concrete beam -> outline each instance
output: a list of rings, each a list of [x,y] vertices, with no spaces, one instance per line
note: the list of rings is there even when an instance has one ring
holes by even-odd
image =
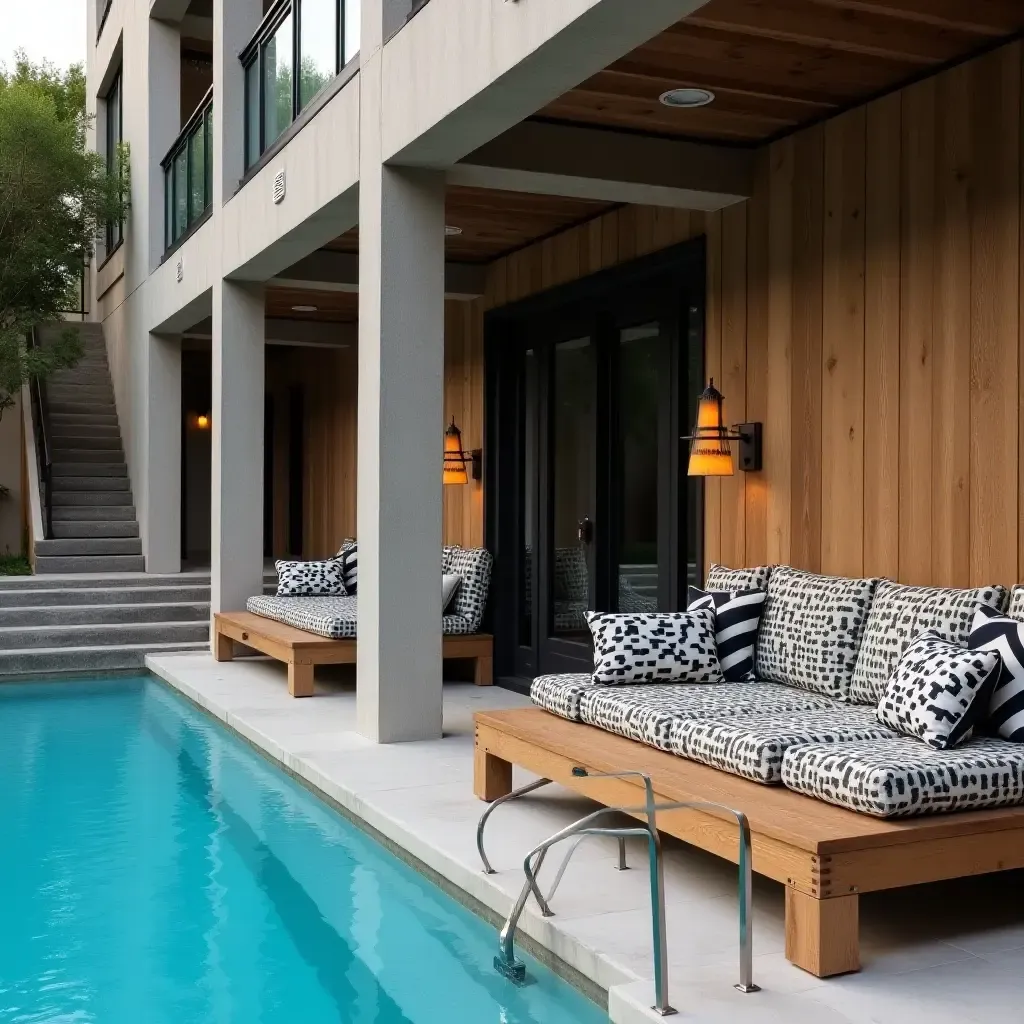
[[[342,348],[356,345],[358,338],[357,326],[353,324],[279,318],[268,318],[264,320],[265,340],[267,345],[284,345],[288,346]],[[184,333],[183,337],[190,339],[212,339],[212,318],[206,318]]]
[[[357,292],[359,288],[358,255],[327,250],[319,250],[300,260],[267,282],[268,286],[296,288],[311,290]],[[473,264],[449,261],[445,265],[445,297],[470,299],[484,295],[486,278],[486,266],[482,264]]]
[[[183,21],[191,0],[150,0],[150,17],[154,19],[174,23]]]
[[[749,150],[592,128],[527,121],[519,124],[462,159],[447,173],[450,184],[626,203],[714,211],[751,197],[753,186],[753,152]]]
[[[448,167],[702,6],[707,0],[523,0],[503,3],[474,0],[432,0],[383,46],[382,156],[386,162],[413,166]],[[459,69],[457,74],[433,74],[432,62]]]

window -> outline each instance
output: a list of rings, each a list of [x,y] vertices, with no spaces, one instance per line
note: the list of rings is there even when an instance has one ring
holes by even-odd
[[[120,144],[122,140],[122,85],[121,72],[118,71],[105,97],[106,122],[105,127],[104,152],[108,173],[119,173]],[[123,241],[123,221],[119,220],[106,223],[105,232],[105,247],[107,256]]]
[[[165,244],[168,248],[174,244],[194,225],[204,217],[212,202],[212,86],[197,109],[188,120],[162,163],[165,179]]]
[[[257,33],[243,51],[240,58],[245,68],[245,166],[250,168],[358,51],[360,24],[360,0],[280,0],[269,11]]]

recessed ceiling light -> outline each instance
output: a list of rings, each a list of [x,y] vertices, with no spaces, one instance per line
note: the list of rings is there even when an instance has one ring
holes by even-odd
[[[461,227],[454,225],[450,225],[446,224],[444,230],[446,236],[454,236],[461,235],[463,231]]]
[[[292,311],[304,313],[309,313],[318,311],[318,307],[315,305],[300,304],[291,306]]]
[[[701,107],[712,103],[715,99],[715,94],[709,90],[698,88],[677,88],[665,92],[660,95],[659,100],[665,106],[676,108],[692,108]]]

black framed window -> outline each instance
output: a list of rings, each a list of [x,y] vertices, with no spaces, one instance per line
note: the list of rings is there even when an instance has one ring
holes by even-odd
[[[165,181],[165,247],[171,247],[193,226],[204,217],[212,204],[213,92],[211,87],[187,122],[162,163]]]
[[[268,12],[259,29],[240,56],[245,72],[245,166],[250,168],[296,118],[358,52],[361,0],[279,0]]]
[[[122,77],[120,69],[116,74],[107,92],[105,99],[106,122],[105,126],[104,153],[108,173],[119,173],[120,148],[123,130],[122,97]],[[123,219],[107,222],[105,229],[105,247],[107,256],[123,241]]]

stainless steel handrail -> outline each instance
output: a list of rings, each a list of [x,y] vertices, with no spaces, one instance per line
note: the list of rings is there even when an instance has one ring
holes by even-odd
[[[499,954],[493,959],[496,970],[519,984],[526,980],[525,965],[514,956],[514,935],[531,892],[544,912],[548,902],[540,892],[537,876],[547,850],[568,837],[580,836],[563,861],[547,900],[554,895],[569,860],[582,839],[589,835],[603,835],[618,838],[622,860],[625,838],[632,836],[647,837],[651,885],[652,932],[655,982],[655,1003],[652,1008],[661,1015],[676,1013],[668,1000],[668,966],[663,863],[661,840],[656,824],[656,812],[683,809],[711,809],[728,813],[736,818],[739,829],[738,871],[739,875],[740,978],[736,988],[747,993],[759,990],[752,977],[752,886],[750,830],[745,814],[721,804],[700,801],[656,802],[650,776],[643,772],[591,773],[582,768],[573,768],[576,777],[602,778],[636,776],[644,782],[646,801],[641,807],[603,807],[567,826],[530,850],[522,862],[526,881],[499,935]],[[645,818],[644,825],[596,827],[592,823],[612,813]],[[503,799],[510,799],[546,784],[548,780],[541,780]],[[485,818],[478,827],[478,847],[482,853],[482,828]]]

